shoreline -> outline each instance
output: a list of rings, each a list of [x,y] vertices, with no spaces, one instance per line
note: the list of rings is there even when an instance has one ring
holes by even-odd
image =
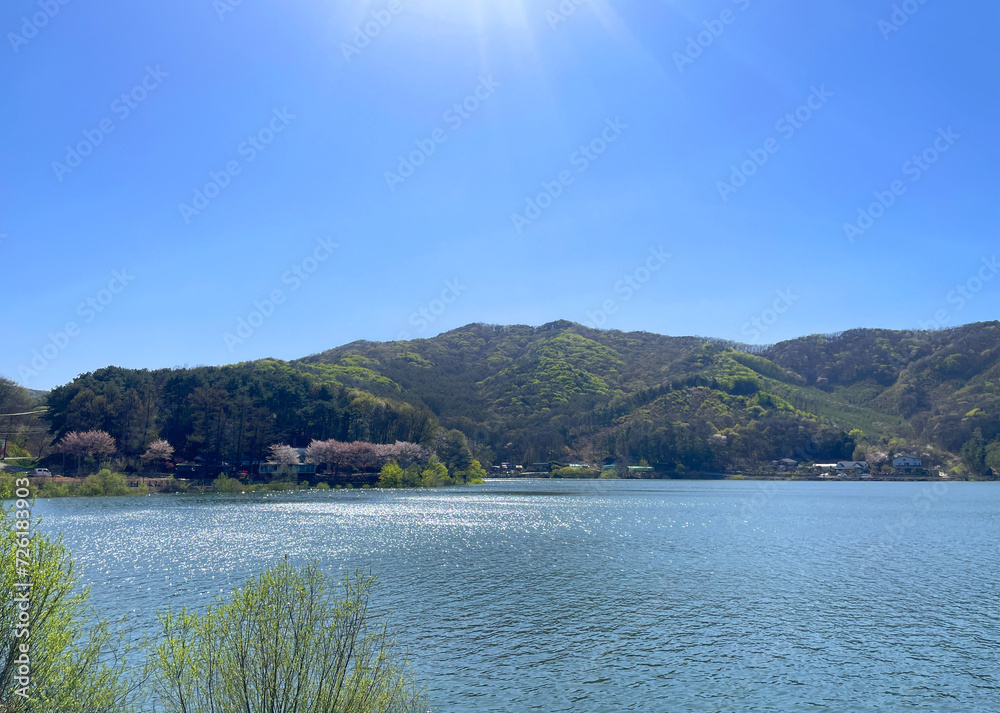
[[[483,482],[532,480],[537,481],[630,481],[634,482],[653,481],[720,481],[737,482],[741,481],[830,482],[936,482],[949,483],[962,482],[979,483],[1000,482],[1000,479],[974,479],[933,476],[873,476],[869,478],[852,477],[836,478],[727,474],[711,474],[706,477],[687,476],[683,477],[612,478],[556,478],[540,473],[529,473],[521,475],[506,477],[487,477]],[[327,492],[365,490],[397,490],[410,488],[381,488],[371,485],[357,487],[347,484],[324,488],[300,484],[296,487],[278,488],[254,487],[233,491],[217,491],[209,487],[198,486],[182,491],[163,491],[151,488],[138,489],[134,492],[83,494],[76,492],[61,494],[46,494],[42,485],[52,481],[48,478],[30,477],[29,482],[33,491],[32,498],[41,499],[109,497],[129,497],[171,495],[221,495],[290,492]],[[64,483],[73,479],[62,476],[55,476]],[[411,488],[417,490],[438,489],[434,488]],[[445,485],[440,488],[458,487],[455,485]]]
[[[829,477],[798,475],[733,474],[711,473],[683,475],[671,475],[667,474],[641,478],[556,478],[541,472],[532,472],[520,475],[500,476],[488,476],[485,480],[520,480],[524,479],[545,480],[617,480],[638,481],[655,480],[659,481],[670,480],[692,480],[741,481],[746,480],[769,481],[854,482],[1000,482],[999,478],[988,478],[974,479],[959,477],[948,477],[925,475],[874,475],[864,478],[859,476],[841,477]]]

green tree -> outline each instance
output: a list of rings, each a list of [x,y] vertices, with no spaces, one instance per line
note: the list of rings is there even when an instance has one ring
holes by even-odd
[[[456,474],[456,477],[466,483],[475,484],[483,483],[487,475],[486,471],[482,467],[478,460],[473,459],[470,464],[469,468]]]
[[[992,469],[995,475],[1000,475],[1000,439],[992,441],[986,448],[985,455],[985,466]]]
[[[448,476],[448,471],[444,464],[435,457],[432,457],[425,468],[421,473],[421,478],[420,485],[424,487],[439,487],[453,484],[452,478]]]
[[[378,482],[378,486],[384,488],[398,488],[403,486],[404,471],[395,461],[391,461],[383,466],[380,472],[380,476]]]
[[[455,429],[439,433],[435,443],[435,449],[438,456],[450,472],[457,473],[468,470],[474,460],[466,437],[460,430]]]
[[[894,457],[898,454],[903,453],[907,451],[907,443],[904,438],[897,437],[889,438],[888,445],[888,450],[887,454],[890,459]]]
[[[112,637],[106,621],[97,619],[88,603],[89,589],[79,587],[80,577],[65,546],[37,531],[32,534],[26,575],[18,574],[14,553],[23,544],[16,530],[14,513],[2,509],[0,516],[4,556],[0,560],[0,588],[5,594],[0,601],[0,710],[9,713],[119,713],[132,710],[131,699],[137,684],[125,677],[126,660],[121,638]],[[28,637],[19,636],[20,595],[25,592],[18,583],[30,583],[27,617],[30,626]],[[19,657],[23,654],[30,660],[30,703],[15,692],[22,687]]]
[[[419,464],[413,463],[408,466],[404,471],[402,480],[403,482],[403,487],[419,487],[421,483],[422,470]]]
[[[228,601],[218,599],[202,615],[186,610],[161,614],[162,640],[150,645],[148,665],[153,690],[166,713],[236,712],[249,713],[295,712],[300,713],[395,713],[426,711],[424,695],[416,688],[407,661],[398,654],[386,623],[378,620],[369,612],[369,598],[378,581],[373,576],[357,573],[337,584],[312,564],[298,570],[286,560],[235,590]]]
[[[973,433],[972,437],[961,447],[961,453],[963,460],[973,474],[980,475],[986,474],[987,470],[986,461],[986,446],[981,429],[977,427]]]

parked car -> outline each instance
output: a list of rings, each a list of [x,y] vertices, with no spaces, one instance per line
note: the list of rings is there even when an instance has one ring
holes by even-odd
[[[33,474],[37,477],[52,477],[52,473],[46,468],[36,468]]]

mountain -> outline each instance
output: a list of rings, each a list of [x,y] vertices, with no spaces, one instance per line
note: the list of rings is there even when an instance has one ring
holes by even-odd
[[[1000,322],[977,323],[940,331],[853,330],[833,335],[812,335],[761,348],[701,337],[671,337],[643,332],[601,331],[561,320],[538,327],[471,324],[431,338],[400,342],[356,342],[288,363],[269,359],[221,367],[147,371],[110,367],[82,376],[48,394],[50,428],[56,438],[71,430],[98,428],[113,433],[125,454],[137,454],[152,437],[163,436],[183,455],[229,460],[261,453],[268,444],[280,441],[303,447],[312,439],[431,442],[439,428],[460,430],[481,462],[644,460],[668,470],[742,469],[783,456],[805,460],[840,459],[913,450],[928,454],[935,464],[954,465],[961,454],[963,468],[981,473],[1000,466]]]

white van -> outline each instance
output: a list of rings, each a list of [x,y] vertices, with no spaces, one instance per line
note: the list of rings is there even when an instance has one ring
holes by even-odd
[[[36,468],[33,474],[37,477],[51,477],[52,475],[48,469],[44,468]]]

